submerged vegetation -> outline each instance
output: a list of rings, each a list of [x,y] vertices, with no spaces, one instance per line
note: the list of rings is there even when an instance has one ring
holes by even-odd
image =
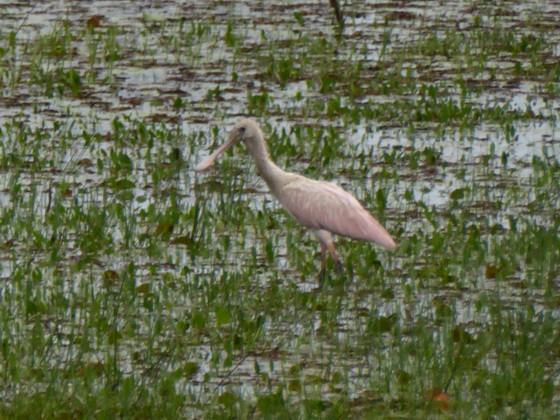
[[[422,6],[346,1],[335,20],[328,2],[289,2],[281,7],[268,2],[192,2],[188,7],[171,1],[144,8],[134,2],[93,7],[82,2],[55,2],[32,6],[14,1],[0,16],[0,416],[44,418],[374,418],[378,417],[555,418],[560,414],[560,141],[558,137],[559,53],[558,6],[542,2],[473,1],[427,2]],[[253,115],[264,127],[272,156],[279,165],[309,176],[334,181],[359,198],[396,238],[400,248],[393,254],[364,243],[337,238],[346,275],[330,277],[324,290],[315,290],[320,257],[316,242],[271,199],[244,151],[236,150],[203,176],[192,171],[195,163],[220,142],[239,115]]]

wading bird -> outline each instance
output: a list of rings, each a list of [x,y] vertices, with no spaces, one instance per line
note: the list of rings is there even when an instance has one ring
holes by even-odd
[[[264,178],[272,193],[289,213],[301,224],[314,230],[321,246],[322,262],[319,280],[323,282],[328,254],[332,257],[338,270],[342,272],[342,265],[333,243],[333,234],[376,243],[393,252],[396,248],[396,243],[379,222],[370,215],[354,197],[333,183],[313,180],[300,175],[284,171],[271,160],[267,149],[263,133],[258,124],[251,119],[243,118],[234,127],[227,141],[213,153],[201,162],[195,169],[202,172],[210,167],[217,158],[233,145],[239,142],[243,142],[253,157],[260,175]]]

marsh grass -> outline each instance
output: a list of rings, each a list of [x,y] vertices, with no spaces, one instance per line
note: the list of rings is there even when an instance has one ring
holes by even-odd
[[[292,12],[277,17],[274,6],[267,5],[254,23],[236,13],[209,12],[205,4],[195,2],[184,18],[163,9],[145,12],[130,3],[130,11],[78,19],[74,5],[45,19],[39,32],[27,24],[26,12],[13,5],[0,20],[0,203],[0,271],[0,415],[30,418],[256,418],[499,417],[554,418],[558,416],[560,231],[560,169],[557,133],[558,41],[550,16],[536,6],[519,11],[509,3],[473,2],[458,25],[443,15],[378,7],[373,24],[360,21],[369,13],[353,2],[345,11],[345,31],[338,31],[318,6],[294,3]],[[316,241],[271,199],[242,146],[227,154],[208,175],[195,174],[191,168],[204,152],[222,142],[233,119],[249,112],[264,126],[273,159],[280,165],[314,178],[336,181],[362,201],[399,241],[395,255],[368,244],[337,238],[346,273],[339,277],[332,268],[324,288],[316,291],[320,252]]]

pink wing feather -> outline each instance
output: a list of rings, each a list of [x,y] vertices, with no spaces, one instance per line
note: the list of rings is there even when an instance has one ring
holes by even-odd
[[[283,186],[278,193],[278,198],[287,211],[300,223],[310,228],[318,230],[323,229],[337,235],[345,236],[356,239],[374,242],[390,250],[396,250],[396,244],[390,235],[362,206],[354,197],[336,185],[331,183],[312,180],[301,177]]]

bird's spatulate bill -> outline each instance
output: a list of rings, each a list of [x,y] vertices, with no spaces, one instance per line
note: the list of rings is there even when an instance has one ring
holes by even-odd
[[[230,147],[235,143],[235,138],[232,137],[216,150],[216,151],[206,158],[195,167],[195,171],[203,171],[209,168],[214,162],[222,154]]]

